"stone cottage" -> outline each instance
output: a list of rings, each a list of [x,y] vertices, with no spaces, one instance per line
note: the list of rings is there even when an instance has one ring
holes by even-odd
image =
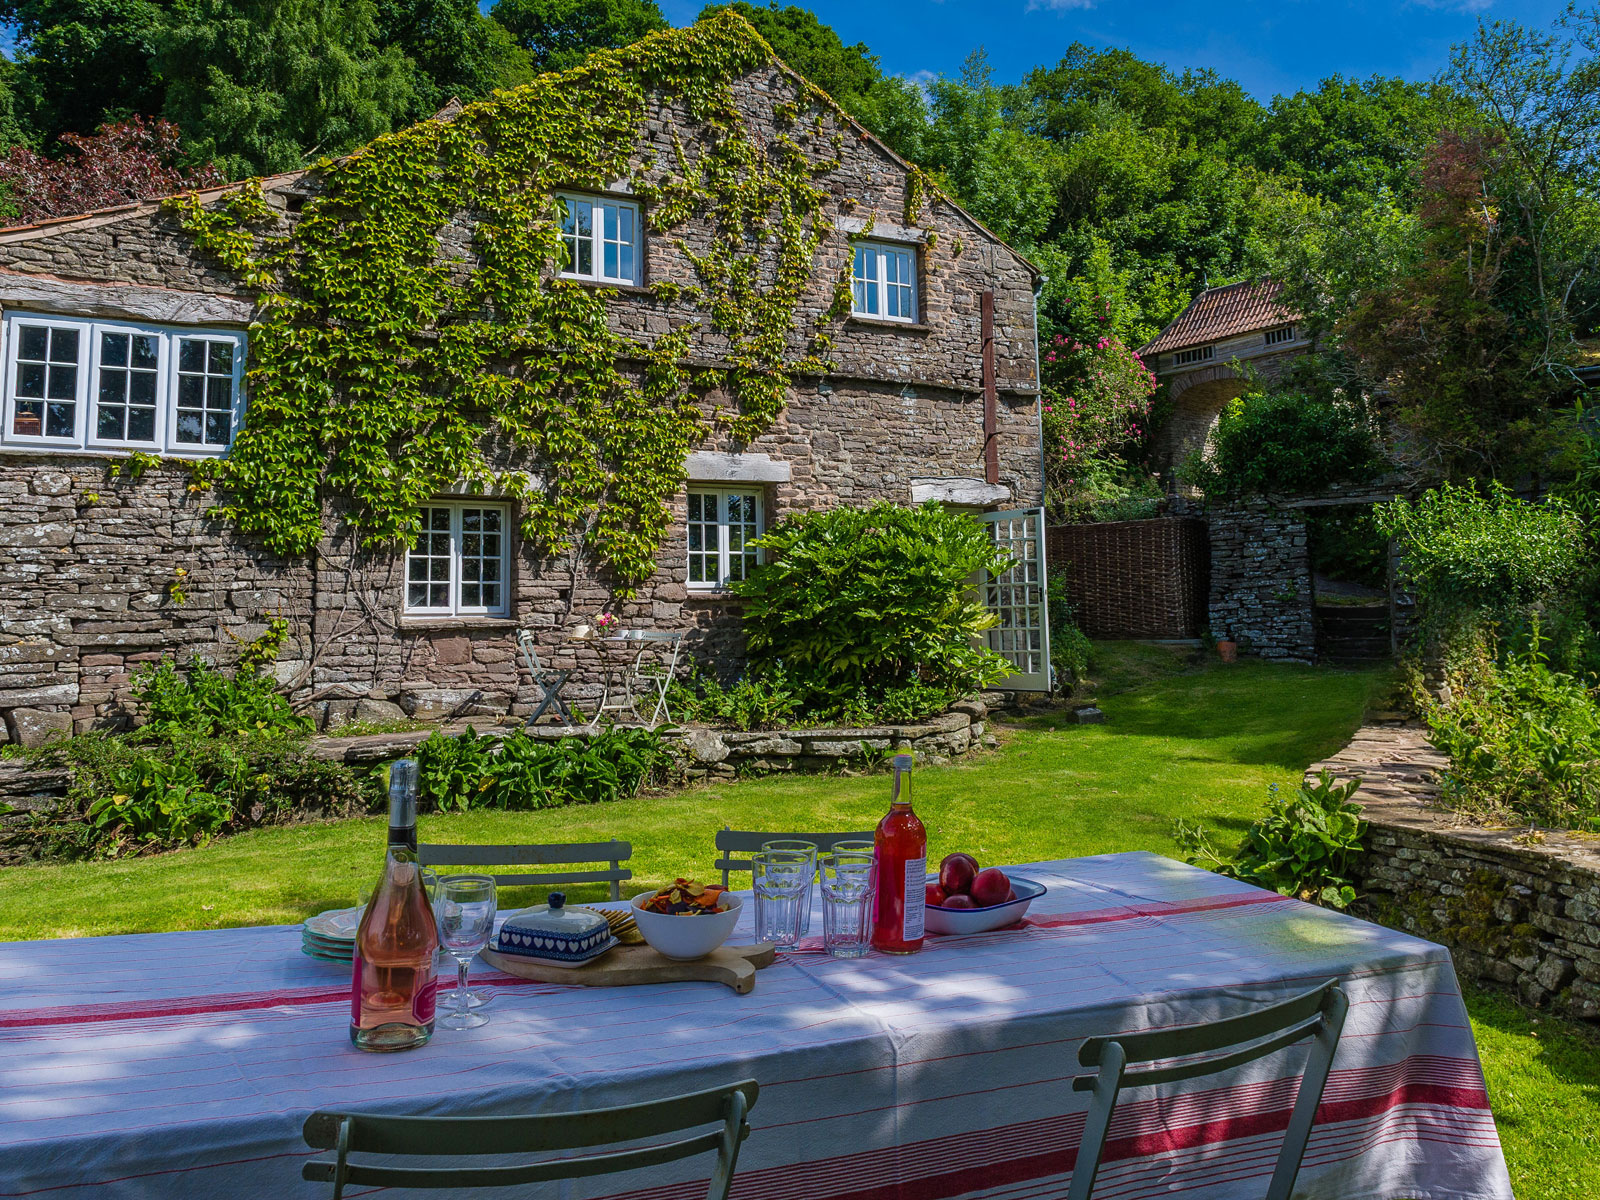
[[[739,603],[725,590],[757,557],[744,544],[784,514],[831,505],[936,499],[984,510],[1032,507],[1043,499],[1035,321],[1039,271],[781,63],[741,19],[726,13],[484,102],[508,113],[578,94],[602,70],[641,98],[626,124],[607,111],[609,137],[630,129],[625,167],[602,178],[576,176],[529,201],[530,227],[565,249],[533,287],[604,301],[604,323],[627,379],[680,370],[702,424],[680,457],[652,572],[628,589],[591,553],[556,554],[528,533],[528,516],[550,477],[535,439],[509,449],[493,408],[478,417],[487,482],[443,479],[420,499],[421,533],[410,543],[362,544],[351,498],[325,473],[316,484],[323,534],[304,552],[277,541],[217,506],[238,503],[227,479],[208,474],[270,417],[251,402],[283,381],[263,376],[268,309],[298,296],[283,275],[263,281],[206,221],[241,208],[239,188],[216,188],[180,202],[146,202],[0,231],[0,342],[4,387],[0,458],[0,707],[9,739],[26,742],[126,721],[130,674],[143,662],[195,654],[224,663],[278,618],[288,623],[275,668],[293,695],[332,727],[349,720],[530,712],[538,695],[516,651],[516,630],[533,629],[547,659],[591,682],[600,664],[566,632],[608,608],[628,627],[695,629],[697,653],[719,667],[738,662]],[[784,385],[768,421],[739,431],[717,414],[739,407],[729,380],[752,367],[706,265],[720,244],[752,269],[759,294],[784,287],[783,243],[760,237],[762,226],[815,234],[790,326],[757,373]],[[262,180],[243,242],[301,252],[306,221],[353,194],[338,174],[405,139],[487,117],[483,105],[455,110],[340,162]],[[731,136],[816,183],[812,212],[746,214],[732,230],[694,188],[713,189],[708,157]],[[460,205],[431,243],[446,286],[461,287],[494,251],[475,213]],[[739,72],[677,88],[664,73],[733,46]],[[395,360],[445,343],[442,318],[392,351]],[[347,403],[345,377],[303,381],[327,405]],[[449,320],[487,329],[508,318],[487,302]],[[527,364],[512,355],[478,380],[517,380]],[[379,336],[330,319],[328,337]],[[280,404],[269,419],[286,438],[296,433]],[[538,162],[544,177],[558,176],[559,148]],[[316,454],[333,456],[342,448],[322,433]]]

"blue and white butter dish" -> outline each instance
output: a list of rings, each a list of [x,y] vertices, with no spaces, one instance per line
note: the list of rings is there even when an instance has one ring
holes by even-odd
[[[619,944],[604,917],[591,909],[567,909],[563,892],[550,892],[546,904],[514,912],[506,917],[495,939],[494,949],[500,953],[547,965],[571,967],[582,966]]]

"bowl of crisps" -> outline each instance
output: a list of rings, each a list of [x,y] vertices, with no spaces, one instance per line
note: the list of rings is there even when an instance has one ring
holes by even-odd
[[[639,932],[651,947],[668,959],[687,961],[702,958],[725,943],[737,925],[742,906],[741,897],[719,885],[703,884],[687,879],[678,879],[668,887],[636,896],[631,903],[632,913]]]

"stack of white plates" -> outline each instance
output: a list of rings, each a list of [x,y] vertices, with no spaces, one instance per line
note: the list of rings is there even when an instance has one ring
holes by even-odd
[[[355,939],[364,909],[360,907],[326,911],[303,922],[302,952],[318,960],[348,964],[353,961]]]

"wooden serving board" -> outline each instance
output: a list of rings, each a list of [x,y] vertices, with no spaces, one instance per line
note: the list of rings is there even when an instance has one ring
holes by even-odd
[[[576,967],[551,966],[486,948],[479,955],[490,966],[512,975],[545,983],[585,986],[620,986],[687,981],[706,981],[724,984],[739,994],[747,994],[754,989],[756,971],[770,965],[776,956],[772,942],[745,946],[722,946],[703,958],[690,961],[668,959],[648,945],[619,945],[589,963]]]

